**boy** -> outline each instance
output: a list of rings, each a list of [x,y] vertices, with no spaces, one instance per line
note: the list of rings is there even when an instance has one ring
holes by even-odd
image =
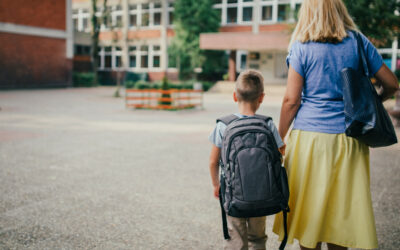
[[[266,217],[239,218],[227,216],[227,222],[230,239],[224,241],[224,249],[265,249],[267,237],[265,230]],[[233,94],[234,101],[238,103],[239,113],[235,114],[238,118],[254,116],[264,98],[264,84],[262,75],[258,71],[252,70],[246,70],[240,74],[236,82],[235,90]],[[210,158],[210,172],[212,181],[214,197],[218,199],[220,186],[219,179],[219,160],[221,151],[223,135],[227,126],[223,122],[218,122],[215,128],[208,138],[213,143]],[[283,153],[284,145],[272,120],[267,123],[273,135],[280,152]]]

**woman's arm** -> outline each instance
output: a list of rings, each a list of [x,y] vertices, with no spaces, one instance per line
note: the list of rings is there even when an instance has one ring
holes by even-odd
[[[383,102],[393,96],[395,92],[399,89],[398,79],[386,65],[387,64],[383,64],[376,74],[375,75],[375,76],[382,87],[382,91],[380,94]]]
[[[289,68],[287,86],[285,94],[282,105],[280,117],[279,128],[279,132],[280,136],[284,139],[297,112],[300,106],[301,102],[301,94],[303,86],[304,80],[302,76],[298,73],[290,66]]]

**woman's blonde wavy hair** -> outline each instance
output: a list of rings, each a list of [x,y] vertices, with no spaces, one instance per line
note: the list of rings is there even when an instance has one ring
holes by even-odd
[[[303,43],[310,41],[319,42],[324,42],[337,43],[342,41],[347,35],[346,30],[357,30],[356,26],[349,14],[346,7],[342,1],[343,0],[304,0],[299,11],[299,19],[292,36],[289,48],[290,48],[294,41],[299,41]]]

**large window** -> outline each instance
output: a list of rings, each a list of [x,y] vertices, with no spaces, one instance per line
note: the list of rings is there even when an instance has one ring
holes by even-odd
[[[162,6],[161,2],[155,2],[151,3],[133,4],[129,5],[129,28],[144,27],[156,27],[162,25]],[[173,8],[169,8],[172,14]]]
[[[104,47],[100,47],[98,52],[99,56],[99,69],[103,69],[107,70],[118,69],[122,67],[122,51],[121,47],[117,46],[113,47],[111,46],[108,46]]]
[[[113,27],[122,27],[122,17],[123,13],[121,5],[117,5],[112,8],[113,9],[112,14],[112,21]]]
[[[236,24],[241,25],[250,25],[254,21],[266,24],[281,22],[294,22],[296,18],[296,14],[302,1],[303,0],[261,0],[257,1],[253,0],[214,0],[214,8],[217,12],[222,26],[227,25],[232,25]],[[256,17],[259,20],[255,20]]]
[[[73,12],[72,16],[73,22],[74,30],[84,32],[89,32],[90,30],[89,22],[90,18],[89,10],[87,9],[74,9]]]

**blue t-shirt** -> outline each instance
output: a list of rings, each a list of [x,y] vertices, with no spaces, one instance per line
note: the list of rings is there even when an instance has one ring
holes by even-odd
[[[222,122],[218,122],[215,127],[214,129],[209,136],[209,141],[215,145],[216,147],[221,148],[222,146],[222,140],[225,130],[227,126],[223,123]],[[285,145],[284,144],[272,120],[272,119],[267,122],[267,125],[271,131],[274,137],[278,147],[279,148]],[[236,116],[240,118],[247,117],[247,116],[241,114],[235,113]]]
[[[348,36],[340,43],[335,44],[331,43],[308,42],[304,43],[297,41],[292,44],[291,48],[286,60],[294,70],[302,76],[304,80],[301,103],[292,128],[301,130],[318,132],[336,134],[345,132],[345,123],[342,82],[340,76],[340,71],[348,66],[357,70],[359,62],[359,55],[357,51],[357,41],[353,33],[348,32]],[[364,35],[361,35],[363,42],[363,46],[367,60],[369,71],[372,77],[381,68],[383,61],[376,49]]]

